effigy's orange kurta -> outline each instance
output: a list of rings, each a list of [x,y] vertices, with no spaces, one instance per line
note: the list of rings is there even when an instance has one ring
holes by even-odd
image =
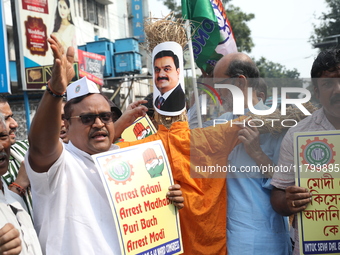
[[[216,127],[200,128],[190,130],[187,122],[176,122],[171,125],[170,129],[160,125],[157,133],[139,141],[117,143],[121,148],[162,139],[170,163],[175,183],[179,183],[185,200],[183,209],[179,210],[184,254],[193,255],[212,255],[227,254],[226,241],[226,220],[227,204],[226,173],[211,175],[208,173],[199,174],[195,172],[196,166],[226,166],[228,155],[239,142],[237,132],[239,131],[239,127],[226,124],[217,125]]]

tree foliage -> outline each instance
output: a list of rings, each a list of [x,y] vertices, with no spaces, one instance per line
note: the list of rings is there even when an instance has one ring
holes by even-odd
[[[242,52],[246,52],[250,53],[254,45],[253,41],[251,37],[251,31],[247,23],[251,20],[255,18],[255,15],[251,13],[249,14],[242,12],[240,8],[233,5],[228,5],[227,11],[227,15],[232,28],[233,32],[236,42],[238,50],[238,51]]]
[[[299,79],[300,74],[295,67],[293,70],[286,69],[286,67],[280,64],[269,61],[266,58],[262,57],[258,60],[254,60],[260,72],[260,76],[264,78],[268,87],[268,96],[270,96],[272,92],[273,87],[279,88],[284,87],[302,87],[303,80]],[[288,93],[288,97],[295,98],[299,95],[296,93]]]
[[[166,6],[172,13],[173,11],[174,17],[178,19],[182,17],[182,12],[180,3],[179,5],[176,0],[157,0],[159,1],[163,1],[164,6]]]
[[[313,24],[314,30],[314,31],[310,38],[310,42],[314,45],[314,44],[326,41],[328,40],[324,38],[328,37],[338,35],[340,36],[340,1],[338,0],[325,0],[326,3],[329,8],[329,12],[328,13],[324,13],[319,17],[317,18],[321,21],[320,25],[317,25]],[[322,49],[336,46],[334,45],[330,45],[323,47],[319,47]],[[337,47],[340,47],[339,43]]]
[[[255,60],[255,62],[260,71],[260,76],[264,78],[290,78],[294,79],[299,78],[300,74],[295,67],[293,70],[289,70],[284,66],[278,63],[273,63],[275,62],[270,61],[263,57],[262,56],[259,60]]]

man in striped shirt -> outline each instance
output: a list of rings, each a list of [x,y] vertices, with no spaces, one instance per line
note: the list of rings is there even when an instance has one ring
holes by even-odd
[[[13,117],[13,113],[11,109],[7,99],[4,95],[0,95],[0,112],[4,115],[7,128],[9,133],[11,144],[10,154],[11,154],[9,165],[7,173],[3,175],[3,180],[8,186],[10,190],[22,196],[25,203],[27,207],[27,212],[32,216],[32,202],[29,184],[29,180],[27,176],[25,168],[23,163],[24,157],[28,149],[28,140],[16,141],[16,137],[15,132],[18,126],[18,124]]]

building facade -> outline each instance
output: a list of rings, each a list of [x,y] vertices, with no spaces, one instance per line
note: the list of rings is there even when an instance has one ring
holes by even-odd
[[[76,35],[76,42],[78,46],[85,45],[99,39],[104,38],[114,43],[117,39],[134,37],[143,41],[143,20],[148,14],[148,0],[70,0],[71,6],[73,5],[72,18],[75,25]],[[10,63],[11,81],[11,93],[8,97],[10,103],[16,119],[19,123],[19,128],[17,133],[18,139],[26,139],[30,121],[34,115],[40,99],[44,90],[34,90],[24,91],[22,86],[16,77],[18,74],[16,69],[17,59],[15,30],[13,18],[16,18],[14,5],[16,0],[2,0],[5,14],[5,19],[7,34],[8,55]],[[141,72],[121,73],[108,77],[104,77],[104,84],[101,88],[103,93],[111,99],[124,110],[127,105],[135,100],[142,99],[152,90],[152,80],[150,76],[152,72],[150,68],[151,64],[150,56],[143,49],[140,44],[140,50],[138,54],[141,56]]]

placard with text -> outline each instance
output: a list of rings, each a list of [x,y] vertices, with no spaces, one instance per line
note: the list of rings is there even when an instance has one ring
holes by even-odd
[[[1,65],[0,74],[0,93],[11,93],[10,78],[9,64],[8,51],[7,34],[4,8],[4,4],[2,0],[0,3],[0,57],[1,55],[0,62],[0,67]]]
[[[312,200],[305,210],[298,214],[298,218],[300,242],[300,254],[340,254],[340,235],[339,231],[340,221],[340,161],[340,131],[322,131],[318,132],[294,133],[294,147],[295,173],[297,186],[308,188],[312,195]]]
[[[86,77],[90,80],[102,86],[103,86],[104,82],[103,77],[105,62],[106,57],[103,55],[98,54],[90,52],[84,51],[78,49],[78,55],[79,63],[78,62],[79,69],[79,76],[82,77]]]
[[[176,208],[166,196],[169,186],[174,184],[171,170],[164,147],[161,141],[156,141],[98,154],[92,156],[99,171],[108,197],[118,233],[122,254],[139,254],[148,255],[171,254],[180,254],[183,252],[180,228],[179,216]]]

